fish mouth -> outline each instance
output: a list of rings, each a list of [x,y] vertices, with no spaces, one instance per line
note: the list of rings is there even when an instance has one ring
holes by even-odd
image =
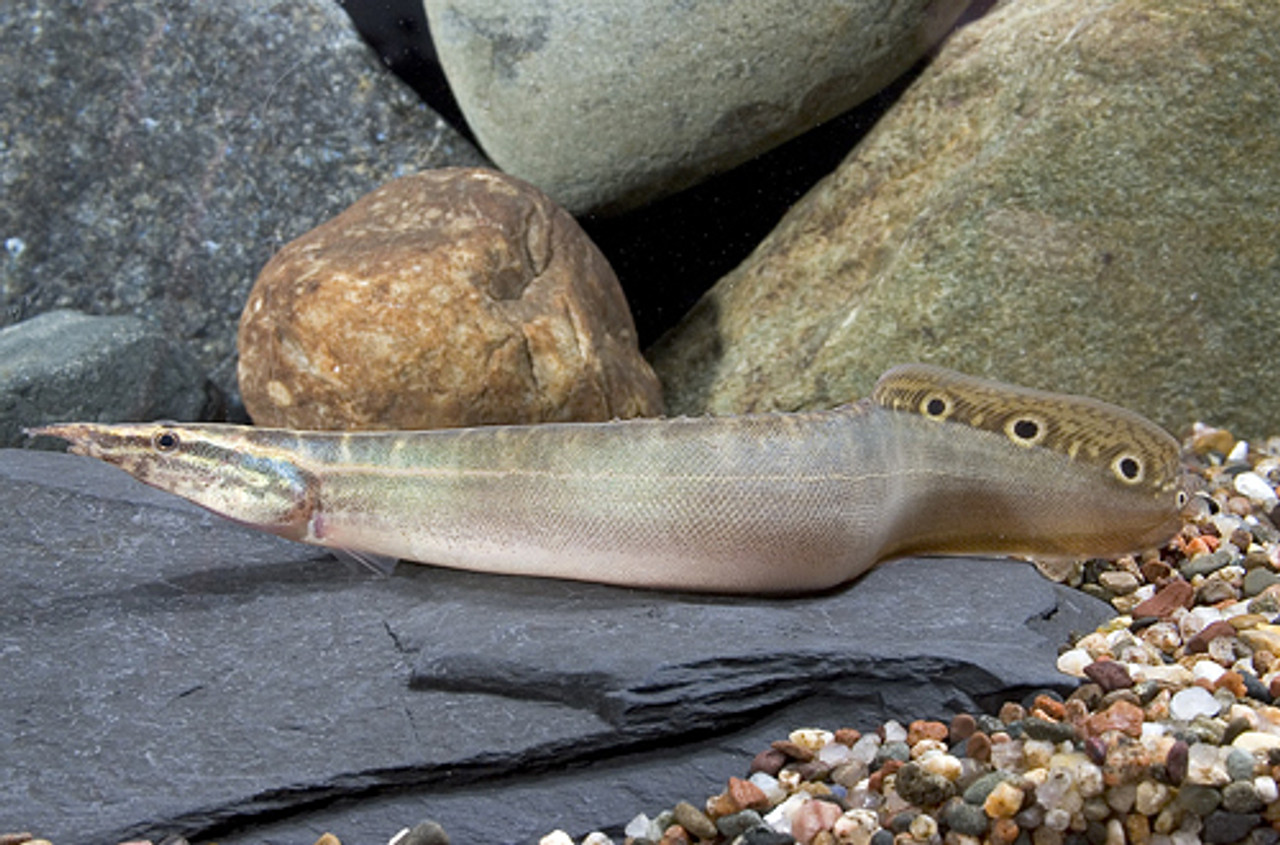
[[[98,457],[102,454],[101,439],[107,426],[94,423],[68,422],[70,423],[57,423],[22,429],[27,438],[51,437],[63,440],[68,444],[67,451],[72,454],[91,457]]]

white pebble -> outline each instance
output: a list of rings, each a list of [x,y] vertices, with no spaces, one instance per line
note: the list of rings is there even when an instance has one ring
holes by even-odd
[[[1105,783],[1102,769],[1085,758],[1075,764],[1075,779],[1078,790],[1082,796],[1086,798],[1101,794],[1105,791]]]
[[[909,831],[912,838],[920,842],[926,842],[938,835],[938,826],[936,820],[923,812],[913,818],[909,825]]]
[[[834,734],[827,730],[815,728],[801,728],[791,732],[788,738],[791,742],[813,752],[817,752],[824,746],[834,741]]]
[[[1254,753],[1280,748],[1280,736],[1270,733],[1259,731],[1244,731],[1233,740],[1232,746]]]
[[[625,836],[631,839],[655,839],[655,835],[660,839],[661,831],[656,831],[656,825],[644,813],[640,813],[627,823],[624,829]]]
[[[1048,810],[1045,814],[1043,823],[1044,827],[1054,831],[1063,832],[1070,826],[1071,818],[1071,813],[1064,809],[1058,808]]]
[[[1234,481],[1235,489],[1255,503],[1267,508],[1274,507],[1277,502],[1277,496],[1275,491],[1267,481],[1255,472],[1248,471],[1236,475]]]
[[[1270,804],[1280,798],[1280,788],[1272,777],[1267,775],[1262,775],[1254,778],[1254,787],[1257,794],[1264,804]]]
[[[799,810],[807,801],[811,800],[807,793],[795,793],[778,805],[764,817],[764,821],[776,832],[790,834],[791,830],[791,820]]]
[[[599,831],[592,831],[582,840],[582,845],[614,845],[614,841],[604,833]]]
[[[1170,837],[1173,845],[1202,845],[1202,841],[1197,833],[1184,830],[1173,831]]]
[[[775,805],[786,798],[787,793],[778,780],[764,772],[755,772],[748,778],[749,782],[758,787],[765,795],[771,805]]]
[[[853,758],[861,762],[869,764],[873,761],[881,744],[879,737],[875,734],[865,734],[856,741],[852,747]]]
[[[819,749],[817,755],[818,761],[833,768],[853,761],[854,759],[851,748],[843,743],[831,742]]]
[[[1181,616],[1178,622],[1180,632],[1185,639],[1189,639],[1213,622],[1218,621],[1223,618],[1221,612],[1212,607],[1201,605],[1191,609]]]
[[[1133,783],[1125,783],[1112,788],[1105,797],[1107,803],[1116,813],[1127,814],[1133,807],[1136,799],[1137,785]]]
[[[1149,665],[1131,664],[1127,666],[1133,680],[1137,683],[1152,681],[1172,687],[1184,687],[1192,683],[1192,673],[1185,667],[1177,664],[1163,665]]]
[[[539,839],[539,845],[574,845],[572,838],[566,832],[557,829]]]
[[[895,720],[889,720],[884,723],[883,728],[884,738],[885,742],[905,742],[908,734],[907,729]]]
[[[917,760],[923,758],[926,754],[935,753],[946,752],[948,747],[945,743],[932,739],[922,739],[910,748],[910,755],[912,759]]]
[[[1242,463],[1247,461],[1249,452],[1249,443],[1245,440],[1239,440],[1234,445],[1226,457],[1227,461],[1233,463]]]
[[[1057,658],[1056,667],[1059,672],[1074,677],[1085,677],[1084,668],[1094,662],[1093,658],[1086,650],[1079,648],[1073,648],[1064,652]]]
[[[1175,693],[1170,702],[1170,715],[1175,719],[1183,721],[1192,721],[1197,715],[1214,716],[1220,711],[1221,705],[1208,690],[1197,686],[1190,686]]]
[[[954,782],[960,780],[963,774],[963,765],[960,759],[947,753],[940,752],[924,755],[919,761],[922,768],[928,773],[942,776],[948,780]]]
[[[1199,785],[1222,786],[1230,782],[1230,778],[1225,766],[1225,749],[1208,743],[1196,742],[1189,747],[1186,782]]]
[[[840,845],[869,845],[871,839],[880,826],[877,813],[871,810],[863,809],[852,809],[844,813],[833,825],[832,832]]]
[[[1134,808],[1140,815],[1153,816],[1162,810],[1167,803],[1171,800],[1172,794],[1168,786],[1152,780],[1144,780],[1139,783],[1136,790]]]
[[[1194,680],[1206,680],[1211,684],[1219,679],[1226,672],[1225,668],[1211,660],[1200,660],[1193,665],[1192,674]]]

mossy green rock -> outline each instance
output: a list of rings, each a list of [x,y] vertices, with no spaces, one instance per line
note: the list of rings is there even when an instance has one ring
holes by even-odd
[[[868,392],[879,372],[895,363],[919,359],[1039,387],[1091,394],[1130,406],[1178,431],[1199,417],[1254,435],[1275,428],[1280,396],[1268,389],[1280,327],[1280,106],[1280,4],[1183,0],[1025,0],[1004,5],[954,36],[931,66],[841,166],[797,204],[750,258],[725,278],[651,352],[673,413],[728,412],[832,406]]]

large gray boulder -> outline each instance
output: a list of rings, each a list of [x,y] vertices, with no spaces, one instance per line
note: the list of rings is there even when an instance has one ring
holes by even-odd
[[[76,0],[6,0],[0,17],[0,238],[7,252],[0,261],[0,327],[57,307],[144,317],[189,350],[234,395],[235,328],[245,297],[258,271],[276,249],[394,176],[436,166],[483,163],[480,155],[380,65],[333,0],[249,0],[230,4],[172,0],[122,0],[89,4]]]
[[[713,3],[660,3],[647,0],[548,0],[424,0],[433,41],[461,110],[487,153],[500,167],[537,185],[572,212],[617,212],[678,190],[735,165],[830,118],[868,98],[911,65],[944,35],[970,0],[827,0],[805,3],[753,0]]]
[[[1280,77],[1273,64],[1280,33],[1280,3],[1243,4],[1229,13],[1210,0],[1024,0],[1004,4],[951,38],[933,63],[839,168],[805,197],[742,265],[721,280],[681,324],[650,351],[672,414],[831,406],[867,392],[880,372],[892,364],[919,359],[1033,386],[1091,394],[1132,407],[1177,430],[1202,417],[1253,435],[1271,434],[1280,408],[1280,394],[1270,389],[1280,331],[1280,259]]]
[[[875,728],[887,718],[941,717],[1035,687],[1070,683],[1053,669],[1056,650],[1071,629],[1089,630],[1111,615],[1108,606],[1039,577],[1030,566],[1006,561],[906,560],[885,565],[841,591],[791,599],[737,598],[638,591],[559,581],[497,577],[405,564],[385,578],[333,560],[325,552],[239,527],[91,460],[47,452],[0,450],[0,736],[0,830],[32,830],[58,843],[108,843],[175,833],[228,844],[310,843],[325,829],[352,843],[385,842],[400,828],[435,817],[457,842],[527,842],[557,827],[580,835],[717,791],[769,742],[800,726]]]

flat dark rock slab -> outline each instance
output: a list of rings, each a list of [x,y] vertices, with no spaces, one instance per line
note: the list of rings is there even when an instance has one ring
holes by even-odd
[[[30,829],[63,845],[178,833],[225,843],[308,843],[326,829],[348,842],[379,842],[428,816],[441,822],[456,841],[525,842],[560,826],[576,835],[716,791],[771,740],[800,725],[874,727],[886,718],[940,717],[1069,680],[1052,670],[1057,647],[1072,629],[1088,630],[1111,615],[1106,605],[1044,580],[1029,566],[1003,561],[946,559],[894,561],[836,593],[785,600],[660,593],[545,580],[496,577],[402,564],[386,579],[315,550],[237,526],[88,459],[31,451],[0,451],[0,760],[0,830]]]

